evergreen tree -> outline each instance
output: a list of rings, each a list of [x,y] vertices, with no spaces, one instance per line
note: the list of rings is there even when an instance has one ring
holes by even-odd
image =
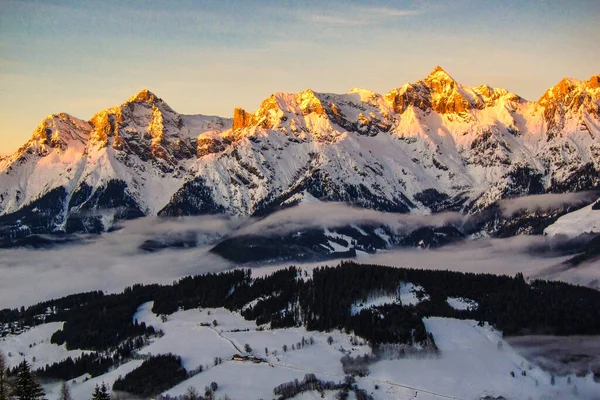
[[[24,360],[17,368],[17,376],[14,382],[12,392],[12,396],[18,400],[29,400],[44,399],[45,393],[40,385],[36,380],[30,369],[29,364]]]
[[[108,391],[108,389],[105,383],[103,382],[100,386],[96,385],[92,396],[92,400],[110,400],[110,395]]]
[[[66,382],[63,381],[61,387],[59,398],[59,400],[73,400],[70,393],[70,390]]]
[[[3,352],[0,351],[0,400],[9,400],[9,392],[10,394],[8,383],[8,378],[7,374],[8,364],[6,360],[6,357]]]

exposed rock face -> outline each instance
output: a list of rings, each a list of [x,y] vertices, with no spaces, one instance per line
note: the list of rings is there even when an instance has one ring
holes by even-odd
[[[245,128],[249,125],[252,114],[247,113],[246,111],[241,108],[235,108],[234,111],[232,130],[236,131],[236,130]]]
[[[396,88],[384,95],[357,88],[345,94],[319,93],[309,90],[294,94],[276,93],[264,100],[253,114],[237,107],[233,119],[179,114],[153,93],[143,90],[119,106],[100,111],[88,122],[63,114],[49,116],[36,129],[30,141],[11,156],[0,159],[0,222],[51,193],[53,208],[61,192],[62,210],[46,221],[44,230],[95,230],[110,224],[110,220],[133,215],[189,215],[218,212],[244,216],[269,212],[309,198],[324,201],[342,201],[362,208],[399,212],[437,212],[447,210],[474,212],[488,208],[500,199],[540,193],[595,189],[600,186],[600,75],[583,82],[567,78],[549,90],[536,102],[528,102],[512,92],[483,85],[471,88],[460,84],[438,66],[424,79]],[[79,216],[106,209],[110,217],[87,219]],[[128,199],[125,203],[93,200],[116,197]]]
[[[312,90],[308,89],[298,94],[296,100],[300,107],[303,117],[313,113],[319,116],[323,116],[325,113],[322,102]],[[332,111],[333,115],[337,114]]]
[[[225,150],[231,143],[228,139],[216,136],[204,136],[198,139],[198,144],[196,154],[198,158],[200,158],[210,154],[219,153]]]
[[[430,73],[428,77],[413,84],[407,84],[388,93],[385,97],[396,112],[402,114],[410,106],[416,107],[423,111],[434,111],[439,114],[463,114],[472,110],[495,106],[500,100],[515,102],[523,102],[522,98],[503,89],[495,89],[483,84],[472,89],[458,83],[444,70],[438,66]]]

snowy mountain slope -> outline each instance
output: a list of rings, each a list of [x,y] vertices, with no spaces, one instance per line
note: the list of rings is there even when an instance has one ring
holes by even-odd
[[[564,215],[553,224],[549,226],[545,229],[544,233],[550,236],[559,235],[564,235],[572,237],[576,237],[585,233],[600,233],[600,212],[598,202],[593,205],[590,205],[576,211]]]
[[[382,95],[361,88],[343,94],[316,93],[309,89],[296,94],[277,93],[265,100],[254,114],[236,108],[233,120],[215,117],[179,115],[151,92],[144,90],[120,106],[101,111],[88,122],[63,114],[48,117],[36,130],[31,140],[15,154],[0,161],[0,214],[4,231],[15,236],[20,225],[30,226],[22,232],[73,231],[99,231],[109,228],[115,218],[132,218],[139,215],[183,215],[223,213],[242,216],[269,213],[300,195],[327,201],[340,201],[366,208],[397,212],[428,213],[451,209],[473,212],[487,208],[500,199],[538,193],[579,191],[598,187],[600,164],[600,74],[584,82],[567,78],[546,92],[537,102],[528,102],[512,92],[483,85],[473,88],[462,85],[437,66],[427,78],[407,84]],[[29,206],[28,214],[39,212],[35,220],[23,220],[19,213]],[[36,227],[36,220],[43,220],[42,227]]]
[[[150,92],[144,90],[120,106],[101,111],[88,122],[63,114],[49,116],[39,125],[30,141],[0,164],[0,210],[5,216],[18,216],[9,220],[11,229],[21,225],[29,225],[27,217],[37,213],[34,219],[44,219],[43,231],[61,230],[72,231],[105,230],[111,226],[114,214],[123,217],[124,209],[131,216],[154,214],[166,203],[180,186],[189,167],[191,158],[195,160],[199,135],[209,132],[217,132],[230,126],[231,121],[223,118],[198,115],[180,115]],[[17,215],[32,204],[25,217]],[[36,232],[36,227],[32,227],[31,232]]]

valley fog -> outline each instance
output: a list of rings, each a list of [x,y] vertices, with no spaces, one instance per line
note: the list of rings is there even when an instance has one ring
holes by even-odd
[[[293,264],[309,269],[319,266],[337,264],[341,259],[305,263],[275,262],[249,264],[236,264],[225,260],[209,251],[213,244],[221,238],[241,230],[256,230],[253,221],[230,220],[219,217],[190,217],[175,219],[163,219],[150,217],[122,223],[119,230],[96,236],[82,236],[78,241],[45,249],[16,248],[0,250],[0,308],[11,308],[29,305],[70,294],[93,290],[116,292],[136,283],[168,283],[185,276],[226,270],[237,267],[252,267],[256,276]],[[542,236],[518,236],[506,239],[483,239],[461,242],[433,250],[405,248],[382,251],[372,254],[360,253],[356,260],[366,263],[422,269],[434,269],[514,275],[519,272],[530,278],[552,279],[599,288],[598,262],[585,264],[573,269],[559,265],[569,256],[558,256],[551,251],[553,241]],[[185,243],[177,248],[168,248],[157,251],[144,251],[140,247],[149,241],[161,241],[178,237],[193,238],[197,246],[187,248]],[[275,221],[288,221],[285,213],[277,213],[273,216],[261,221],[257,225],[271,224]],[[426,215],[410,220],[413,226],[431,223]],[[384,218],[370,211],[370,218]],[[324,215],[320,226],[327,226],[327,219]],[[333,220],[339,219],[336,213]],[[299,219],[305,214],[299,213]]]

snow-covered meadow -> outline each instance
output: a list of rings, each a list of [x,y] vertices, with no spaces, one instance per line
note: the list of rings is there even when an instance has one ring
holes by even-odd
[[[227,395],[233,399],[264,399],[273,397],[273,388],[282,383],[303,379],[306,373],[313,373],[321,380],[339,382],[345,378],[340,359],[345,355],[355,356],[370,353],[370,348],[357,338],[339,331],[327,332],[307,331],[303,328],[273,329],[257,327],[253,322],[244,320],[239,314],[222,309],[195,309],[175,312],[164,320],[151,312],[152,302],[141,304],[134,318],[163,331],[164,335],[140,350],[140,354],[158,354],[173,353],[181,356],[187,370],[191,370],[203,365],[203,371],[168,390],[165,394],[182,395],[190,385],[202,390],[212,382],[218,382],[217,398]],[[432,333],[439,349],[437,354],[417,354],[398,359],[384,359],[369,366],[370,374],[361,378],[357,377],[357,385],[378,400],[407,399],[476,399],[487,395],[496,397],[546,399],[592,399],[598,392],[600,385],[594,381],[592,374],[578,377],[574,374],[554,377],[517,353],[501,334],[486,324],[481,327],[476,321],[434,317],[423,320],[428,332]],[[57,346],[47,344],[48,335],[61,324],[52,323],[39,326],[23,334],[0,341],[0,350],[17,354],[21,352],[29,362],[36,356],[36,367],[76,353],[60,352]],[[104,375],[87,380],[85,376],[68,383],[75,399],[88,399],[96,384],[104,382],[112,386],[115,380],[141,365],[142,360],[133,360]],[[45,388],[50,400],[57,399],[59,387],[58,383],[46,383]],[[264,361],[259,363],[232,359],[235,354],[256,356]],[[301,399],[321,398],[317,392],[306,392],[296,398]],[[8,358],[12,364],[19,362],[23,357],[12,356]],[[334,392],[327,392],[325,398],[333,400]],[[244,352],[247,344],[251,349],[249,353]],[[214,358],[220,358],[221,362],[215,365]],[[297,346],[304,339],[305,346]]]

